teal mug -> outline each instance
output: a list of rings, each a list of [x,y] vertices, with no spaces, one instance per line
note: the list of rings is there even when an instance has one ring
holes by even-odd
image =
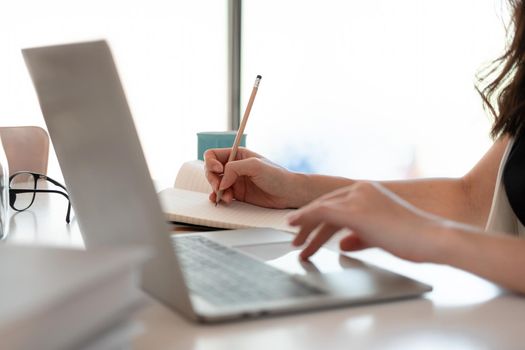
[[[218,132],[201,132],[197,133],[198,143],[198,151],[197,155],[199,160],[204,160],[204,152],[209,149],[218,148],[232,148],[237,132],[235,131],[220,131]],[[242,147],[246,147],[246,134],[243,134],[241,138],[240,145]]]

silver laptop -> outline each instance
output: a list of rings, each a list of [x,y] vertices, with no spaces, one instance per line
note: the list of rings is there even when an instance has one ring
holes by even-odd
[[[415,297],[431,290],[430,286],[322,248],[309,263],[298,260],[298,250],[290,245],[292,238],[291,234],[270,229],[254,229],[208,232],[175,236],[171,235],[154,188],[126,99],[109,47],[104,40],[66,45],[25,49],[23,54],[37,93],[43,114],[64,176],[87,249],[107,245],[146,245],[156,250],[156,256],[144,266],[142,278],[142,288],[157,299],[191,319],[202,322],[211,322],[298,311]]]

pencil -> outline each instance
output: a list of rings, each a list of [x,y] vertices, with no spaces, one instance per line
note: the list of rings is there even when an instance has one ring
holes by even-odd
[[[227,162],[235,160],[238,148],[248,120],[252,107],[255,97],[257,93],[260,81],[262,77],[261,75],[257,75],[248,103],[238,130],[233,144],[232,149]],[[216,197],[215,207],[217,206],[221,199],[224,190],[218,190]]]

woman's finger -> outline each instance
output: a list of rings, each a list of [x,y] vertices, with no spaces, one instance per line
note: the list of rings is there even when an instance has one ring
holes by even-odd
[[[308,259],[312,255],[333,236],[333,234],[339,231],[340,227],[328,224],[322,224],[315,236],[307,246],[300,254],[300,258],[304,260]]]
[[[354,233],[352,233],[348,235],[341,239],[340,244],[340,249],[346,251],[356,251],[365,249],[370,247],[370,246],[366,244],[359,238],[358,234]]]
[[[308,212],[318,207],[323,205],[323,203],[329,203],[333,200],[345,200],[348,196],[351,191],[351,185],[331,192],[320,197],[299,209],[289,216],[288,219],[290,224],[298,218]]]
[[[221,201],[227,204],[231,203],[232,202],[234,198],[232,189],[228,189],[224,191],[221,197]],[[217,195],[216,192],[212,192],[209,196],[209,200],[214,203],[216,202]]]
[[[218,189],[221,177],[217,174],[213,172],[206,170],[205,172],[205,176],[207,180],[210,184],[214,192],[218,191]]]
[[[304,244],[308,237],[311,233],[318,225],[317,222],[312,224],[306,224],[301,226],[300,230],[293,241],[291,243],[295,246],[300,246]]]
[[[353,206],[345,197],[341,197],[330,200],[327,200],[306,206],[298,210],[289,216],[288,222],[291,226],[316,225],[325,222],[336,226],[352,228],[351,225],[353,218],[354,211]]]
[[[216,165],[216,161],[222,168],[222,164],[225,164],[228,160],[229,156],[231,152],[231,148],[217,148],[215,149],[209,149],[205,151],[203,157],[206,165],[208,166],[208,164],[212,165]],[[216,171],[215,170],[210,168],[210,170]]]
[[[240,176],[254,177],[260,173],[262,165],[261,160],[257,158],[248,158],[242,160],[234,161],[227,163],[225,167],[224,173],[219,186],[219,189],[226,189],[232,186]]]
[[[224,190],[222,195],[220,200],[227,204],[230,204],[234,199],[233,189],[229,188],[225,190]]]
[[[216,160],[220,166],[227,163],[231,152],[231,148],[216,148],[214,149],[210,149],[206,150],[203,156],[206,165],[211,164],[209,165],[215,164]],[[260,155],[250,150],[243,147],[239,147],[236,156],[235,160],[239,160],[248,158],[252,157],[259,158],[263,158]],[[222,170],[218,170],[218,172],[222,172]],[[214,171],[214,169],[209,169]]]

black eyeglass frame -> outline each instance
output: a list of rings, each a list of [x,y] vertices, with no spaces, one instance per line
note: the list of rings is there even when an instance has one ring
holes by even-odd
[[[66,221],[69,225],[70,221],[71,203],[65,186],[61,184],[57,181],[47,176],[42,174],[25,171],[19,171],[12,174],[9,178],[9,197],[10,207],[14,210],[20,212],[28,209],[34,202],[36,193],[56,193],[61,195],[65,197],[68,201],[68,207],[66,217]],[[11,183],[14,178],[22,174],[29,175],[33,176],[34,184],[34,189],[21,189],[11,188]],[[19,209],[14,206],[16,199],[16,194],[21,194],[23,193],[34,193],[31,201],[27,207],[23,209]],[[64,190],[64,192],[58,190],[38,189],[36,187],[39,179],[48,181]]]

